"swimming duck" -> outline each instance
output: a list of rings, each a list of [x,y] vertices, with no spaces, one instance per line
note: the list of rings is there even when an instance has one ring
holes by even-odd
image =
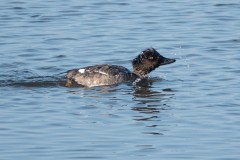
[[[153,48],[148,48],[140,53],[137,57],[132,60],[133,71],[132,72],[126,68],[122,66],[106,64],[90,66],[81,68],[74,69],[67,71],[66,78],[67,78],[66,87],[70,87],[76,84],[79,85],[89,87],[100,86],[117,84],[123,82],[131,80],[134,80],[138,78],[142,79],[143,78],[149,73],[158,67],[162,65],[170,64],[176,61],[175,59],[166,58],[161,55]]]

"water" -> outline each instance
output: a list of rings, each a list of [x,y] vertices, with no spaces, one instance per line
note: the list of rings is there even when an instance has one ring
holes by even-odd
[[[185,159],[236,160],[240,159],[240,126],[239,69],[240,53],[240,0],[222,1],[189,1],[185,0],[180,2],[166,1],[97,1],[93,0],[83,2],[75,0],[63,1],[50,0],[42,1],[18,1],[11,0],[0,2],[0,71],[0,160],[24,159],[114,159],[118,160],[147,159]],[[134,58],[139,52],[148,47],[154,47],[166,57],[178,59],[175,63],[157,69],[149,75],[149,79],[135,84],[122,84],[110,87],[80,88],[82,87],[69,88],[65,87],[61,77],[64,71],[74,68],[97,64],[108,63],[120,65],[131,68],[130,60]]]

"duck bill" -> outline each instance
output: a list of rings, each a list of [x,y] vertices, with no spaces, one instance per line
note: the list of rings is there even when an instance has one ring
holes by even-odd
[[[173,59],[167,58],[164,57],[164,60],[160,62],[160,65],[164,65],[173,63],[177,60]]]

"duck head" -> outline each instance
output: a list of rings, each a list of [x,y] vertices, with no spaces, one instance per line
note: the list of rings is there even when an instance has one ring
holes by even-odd
[[[170,64],[176,61],[175,59],[166,58],[161,55],[153,48],[149,48],[141,52],[136,58],[132,60],[133,72],[135,74],[140,77],[144,77],[144,76],[152,71],[158,67],[162,65]]]

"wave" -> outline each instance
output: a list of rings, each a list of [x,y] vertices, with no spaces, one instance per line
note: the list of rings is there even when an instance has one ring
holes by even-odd
[[[48,87],[65,86],[65,78],[63,74],[64,73],[60,73],[55,75],[49,76],[45,76],[39,75],[28,70],[23,70],[25,71],[8,71],[10,72],[0,74],[0,87],[12,86],[19,87]]]

